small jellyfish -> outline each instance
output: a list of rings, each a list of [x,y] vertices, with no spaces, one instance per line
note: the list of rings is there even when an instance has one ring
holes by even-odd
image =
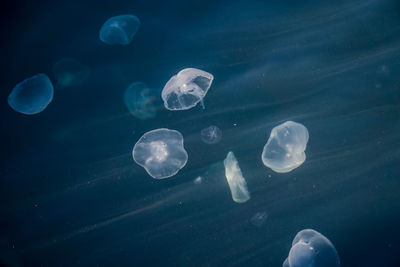
[[[263,226],[266,221],[268,217],[268,214],[265,212],[257,212],[250,220],[251,224],[252,224],[257,227],[259,227]]]
[[[124,102],[126,106],[132,115],[137,118],[143,120],[153,118],[155,117],[157,112],[157,108],[156,104],[157,100],[156,93],[159,93],[159,91],[151,89],[145,84],[141,82],[134,82],[125,90],[124,97]]]
[[[173,176],[178,173],[178,171],[184,167],[188,159],[188,155],[183,145],[183,136],[179,131],[162,128],[147,132],[141,137],[135,145],[132,152],[133,158],[135,162],[146,170],[150,176],[156,179],[164,179]]]
[[[219,142],[221,140],[222,134],[221,130],[216,126],[213,125],[201,130],[201,138],[204,143],[209,144],[215,144]]]
[[[8,97],[8,105],[16,111],[24,114],[31,115],[36,114],[44,110],[53,99],[54,89],[52,84],[50,80],[47,75],[40,73],[24,80],[16,85],[11,92]]]
[[[202,183],[203,179],[202,176],[199,176],[193,180],[193,183],[197,185]]]
[[[250,194],[247,188],[247,184],[243,176],[237,160],[231,150],[227,155],[226,159],[224,160],[225,174],[226,178],[228,182],[233,200],[238,203],[243,203],[250,199]]]
[[[167,82],[162,91],[162,98],[164,102],[164,106],[169,110],[186,110],[191,108],[195,106],[200,102],[202,102],[210,87],[213,80],[213,75],[204,71],[198,69],[192,68],[187,68],[182,70],[176,75],[175,75]]]
[[[262,152],[262,160],[264,165],[279,173],[284,173],[289,172],[298,167],[305,161],[306,157],[304,152],[309,138],[308,129],[301,124],[292,121],[288,121],[273,128],[269,138]]]
[[[338,254],[333,244],[324,236],[318,232],[314,230],[310,229],[306,229],[299,232],[295,237],[292,243],[288,258],[283,262],[283,267],[306,267],[310,266],[315,267],[340,267],[340,262]]]
[[[139,28],[140,24],[139,18],[134,15],[118,15],[120,16],[115,16],[108,19],[102,26],[100,30],[99,36],[101,41],[107,44],[112,45],[127,45],[132,42],[133,37],[137,32]]]
[[[84,83],[87,79],[90,73],[90,71],[88,67],[80,63],[77,59],[71,58],[63,58],[54,64],[53,69],[53,73],[57,81],[60,85],[65,87],[78,86]]]

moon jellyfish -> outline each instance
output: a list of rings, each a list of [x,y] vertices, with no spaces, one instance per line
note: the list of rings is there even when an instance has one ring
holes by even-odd
[[[301,124],[292,121],[288,121],[273,128],[269,138],[262,152],[262,160],[264,165],[279,173],[284,173],[289,172],[298,167],[305,161],[306,157],[304,152],[309,138],[308,129]]]
[[[53,73],[57,82],[61,85],[65,87],[76,86],[83,84],[89,76],[90,71],[88,67],[80,63],[77,59],[71,58],[63,58],[53,65]]]
[[[193,183],[197,185],[202,183],[203,179],[202,176],[199,176],[193,180]]]
[[[261,227],[266,221],[268,217],[268,214],[265,212],[257,212],[250,220],[251,224],[252,224],[257,227]]]
[[[112,45],[128,45],[132,40],[134,36],[137,32],[139,28],[140,24],[139,18],[134,15],[118,15],[120,16],[115,16],[108,19],[102,26],[100,30],[99,36],[101,41],[107,44]]]
[[[134,161],[145,169],[150,176],[156,179],[164,179],[173,176],[178,173],[178,171],[184,167],[188,159],[188,155],[183,145],[183,136],[179,131],[162,128],[147,132],[141,137],[135,145],[132,153]]]
[[[134,82],[125,90],[124,97],[124,102],[126,106],[132,115],[139,119],[145,120],[146,119],[154,118],[157,112],[157,108],[155,103],[157,99],[155,95],[156,90],[152,90],[145,84],[141,82]]]
[[[53,99],[54,89],[52,84],[50,80],[47,75],[41,73],[26,79],[15,86],[11,92],[8,97],[8,105],[16,111],[24,114],[31,115],[36,114],[44,110]]]
[[[247,188],[247,184],[243,176],[237,160],[231,150],[227,155],[226,159],[224,160],[225,174],[226,178],[228,182],[233,200],[238,203],[243,203],[250,199],[250,194]]]
[[[175,75],[167,82],[162,91],[162,98],[164,102],[164,106],[169,110],[186,110],[191,108],[195,106],[202,101],[210,87],[213,80],[213,75],[204,71],[198,69],[192,68],[187,68],[182,70],[176,75]]]
[[[292,243],[288,258],[283,262],[283,267],[338,267],[340,266],[340,262],[338,254],[334,246],[326,237],[314,230],[310,229],[306,229],[299,232],[295,237]]]
[[[219,142],[221,140],[222,134],[221,130],[216,126],[213,125],[201,130],[201,138],[204,143],[209,144],[215,144]]]

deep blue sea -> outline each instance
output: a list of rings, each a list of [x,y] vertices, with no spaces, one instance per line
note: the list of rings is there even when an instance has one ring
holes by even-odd
[[[7,0],[1,3],[0,152],[0,266],[281,266],[289,252],[293,238],[300,230],[310,228],[322,233],[333,243],[344,267],[400,267],[400,2],[396,0],[278,1],[227,0],[177,1],[134,0],[92,1],[15,1]],[[143,120],[133,117],[124,104],[124,90],[134,82],[144,82],[159,93],[171,76],[188,67],[202,69],[214,75],[214,81],[204,100],[204,110],[200,105],[185,111],[166,110],[158,93],[156,117]],[[189,161],[174,177],[160,180],[154,179],[132,159],[132,148],[143,134],[158,128],[175,129],[182,133]],[[272,128],[288,120],[296,121],[307,127],[309,134],[305,163],[288,173],[276,173],[262,164],[261,154]],[[25,115],[14,111],[7,103],[7,98],[15,84],[38,73],[46,73],[54,85],[54,99],[44,111],[35,115]],[[141,25],[132,42],[127,46],[107,45],[99,40],[99,29],[108,18],[122,14],[134,14],[140,19]],[[248,201],[240,204],[233,201],[225,175],[223,161],[230,150],[235,154],[251,195]],[[65,57],[73,58],[89,68],[88,78],[80,84],[66,87],[56,82],[53,65]],[[221,142],[211,145],[203,143],[199,132],[210,125],[217,125],[222,131]],[[252,224],[251,218],[257,213],[268,214],[267,219],[259,225]],[[199,176],[203,178],[200,184],[192,182]]]

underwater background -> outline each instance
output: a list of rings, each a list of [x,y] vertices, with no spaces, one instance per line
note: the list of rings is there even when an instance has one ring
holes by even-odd
[[[311,227],[330,239],[338,252],[342,266],[400,266],[400,67],[400,2],[396,0],[306,1],[210,1],[90,1],[44,1],[6,1],[1,3],[1,71],[0,252],[0,265],[11,266],[281,266],[287,256],[296,232]],[[185,167],[176,176],[161,180],[152,179],[132,158],[132,147],[144,133],[157,128],[176,129],[182,133],[189,159]],[[262,164],[261,153],[272,128],[289,119],[306,125],[310,136],[306,151],[307,158],[303,165],[289,173],[277,174]],[[205,110],[199,105],[187,111],[169,111],[163,107],[160,91],[171,76],[188,67],[199,68],[214,75],[214,81],[204,100]],[[42,113],[30,116],[14,112],[7,103],[7,97],[17,83],[38,73],[46,73],[55,85],[54,99]],[[124,46],[111,46],[99,41],[100,26],[111,16],[133,14],[140,18],[141,25],[131,44]],[[141,120],[133,117],[124,104],[124,90],[134,82],[144,82],[160,96],[152,101],[159,106],[155,117]],[[234,152],[248,185],[252,199],[242,204],[233,202],[225,176],[223,162],[229,150]],[[54,65],[65,57],[75,59],[89,69],[85,82],[67,86],[55,82]],[[211,125],[219,126],[223,137],[218,144],[210,145],[201,142],[200,131]],[[267,214],[266,221],[255,223],[251,220],[256,213]],[[199,176],[203,177],[201,183],[192,182]]]

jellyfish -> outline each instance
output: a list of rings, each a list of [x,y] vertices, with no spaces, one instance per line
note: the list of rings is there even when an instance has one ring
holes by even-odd
[[[304,162],[306,158],[305,151],[309,136],[307,128],[301,124],[292,121],[288,121],[273,128],[269,138],[262,152],[262,160],[264,165],[279,173],[284,173],[289,172],[298,167]]]
[[[164,179],[175,175],[184,167],[188,159],[188,155],[183,145],[183,137],[181,133],[177,131],[164,128],[153,130],[146,133],[141,137],[135,145],[132,152],[133,158],[136,163],[144,168],[150,176],[156,179]]]
[[[23,114],[30,115],[36,114],[44,110],[53,99],[54,89],[52,83],[46,74],[40,73],[24,80],[16,85],[11,92],[8,97],[8,103],[10,107],[14,109],[14,110]]]
[[[193,183],[197,185],[202,183],[203,179],[203,177],[201,176],[199,176],[193,180]]]
[[[201,130],[201,138],[204,143],[209,144],[215,144],[219,142],[221,140],[222,134],[221,130],[216,126],[212,125],[213,126],[210,126]]]
[[[252,216],[250,220],[251,224],[252,224],[257,227],[259,227],[263,226],[266,221],[268,217],[268,214],[265,212],[258,212]]]
[[[226,159],[224,160],[225,174],[231,192],[232,198],[235,202],[239,203],[243,203],[250,199],[250,194],[247,188],[247,184],[243,176],[237,160],[231,150],[227,155]]]
[[[182,70],[176,75],[175,75],[167,82],[162,91],[162,98],[164,102],[164,106],[169,110],[186,110],[196,106],[199,102],[203,103],[202,101],[210,87],[213,80],[213,75],[204,71],[198,69],[192,68],[187,68]]]
[[[306,267],[310,266],[315,267],[340,267],[340,260],[337,252],[333,244],[324,236],[318,232],[314,230],[310,229],[306,229],[297,233],[292,243],[292,246],[289,252],[289,255],[283,264],[283,267]]]
[[[53,69],[53,73],[57,81],[60,85],[65,87],[78,86],[84,83],[88,77],[90,73],[90,71],[88,67],[80,63],[77,59],[71,58],[63,58],[54,64]]]
[[[140,25],[140,19],[134,15],[118,15],[120,16],[115,16],[108,19],[102,26],[100,30],[99,37],[101,41],[107,44],[112,45],[127,45],[132,42],[134,36],[138,30]]]
[[[157,104],[156,106],[157,99],[156,94],[159,90],[150,89],[145,83],[141,82],[134,82],[125,90],[124,97],[124,102],[130,113],[135,117],[143,120],[153,118],[156,116],[157,110]]]

